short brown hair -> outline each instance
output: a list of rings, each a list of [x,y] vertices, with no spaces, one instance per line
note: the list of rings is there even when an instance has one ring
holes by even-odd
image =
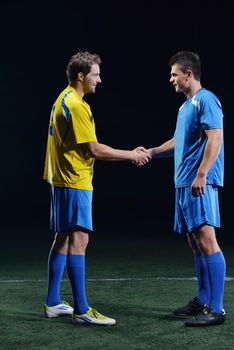
[[[100,55],[89,53],[91,52],[86,51],[82,52],[83,51],[78,51],[77,53],[70,58],[66,71],[67,76],[69,84],[72,84],[76,82],[78,73],[81,72],[85,75],[87,75],[90,71],[92,65],[95,64],[101,65],[101,60],[99,56]]]
[[[200,80],[201,76],[201,65],[200,58],[198,54],[190,51],[179,51],[181,52],[177,52],[174,56],[172,56],[169,62],[169,66],[171,67],[172,65],[177,64],[179,65],[183,73],[184,73],[189,69],[191,69],[196,80]]]

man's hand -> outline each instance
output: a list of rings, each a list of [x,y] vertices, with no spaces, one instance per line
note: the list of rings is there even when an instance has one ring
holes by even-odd
[[[131,152],[135,152],[135,159],[131,160],[133,161],[131,162],[137,166],[141,166],[144,165],[149,162],[150,159],[151,161],[151,156],[147,149],[146,149],[142,146],[140,146],[136,148]]]
[[[192,194],[192,195],[196,197],[199,196],[203,195],[205,193],[206,183],[206,174],[197,174],[197,175],[194,180],[191,186]]]

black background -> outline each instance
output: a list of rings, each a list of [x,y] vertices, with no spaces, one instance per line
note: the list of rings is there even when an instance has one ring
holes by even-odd
[[[84,97],[91,106],[95,118],[98,141],[118,148],[131,149],[141,145],[148,147],[158,145],[173,136],[178,108],[185,98],[183,94],[176,94],[169,82],[169,59],[176,52],[183,49],[195,51],[200,54],[202,63],[202,85],[216,94],[221,101],[225,117],[225,187],[219,192],[224,236],[231,238],[233,185],[232,187],[233,171],[232,157],[233,143],[232,131],[233,123],[233,76],[234,49],[232,12],[224,2],[217,4],[212,2],[164,1],[125,2],[115,1],[26,2],[9,0],[1,2],[1,93],[1,227],[12,227],[13,237],[25,228],[33,235],[35,229],[41,228],[46,237],[49,230],[49,186],[42,180],[49,116],[52,105],[58,94],[67,84],[65,72],[69,58],[80,49],[98,53],[102,59],[101,72],[102,84],[98,86],[96,94]],[[95,165],[93,214],[96,231],[107,232],[116,228],[121,236],[127,231],[150,235],[173,233],[174,192],[173,183],[173,159],[157,159],[139,169],[128,162],[108,162],[96,161]]]

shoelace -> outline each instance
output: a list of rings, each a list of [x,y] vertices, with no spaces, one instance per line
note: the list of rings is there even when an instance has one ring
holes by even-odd
[[[92,308],[90,311],[90,314],[91,316],[96,318],[99,319],[103,320],[107,318],[106,317],[100,314],[96,309]]]
[[[194,317],[197,318],[197,319],[209,314],[211,312],[211,308],[207,306],[205,306],[203,310],[197,315]]]

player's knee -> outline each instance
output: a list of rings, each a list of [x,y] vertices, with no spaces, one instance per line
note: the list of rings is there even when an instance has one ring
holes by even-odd
[[[86,249],[88,245],[89,239],[88,241],[88,236],[87,234],[87,238],[82,238],[79,243],[79,244],[83,250],[87,250]]]
[[[204,225],[194,234],[197,244],[201,252],[207,253],[208,252],[212,251],[218,247],[218,243],[217,242],[214,228],[212,226]]]
[[[209,245],[207,241],[203,239],[198,239],[197,243],[200,251],[203,252],[205,252],[207,248]]]
[[[198,243],[197,241],[200,251],[203,252],[205,254],[211,254],[209,253],[216,249],[217,249],[218,245],[216,241],[217,240],[213,238],[215,237],[207,237],[199,236],[198,239]]]
[[[69,245],[74,247],[75,248],[80,249],[84,251],[86,250],[89,241],[89,237],[88,234],[81,232],[71,232],[73,233],[69,235]]]

